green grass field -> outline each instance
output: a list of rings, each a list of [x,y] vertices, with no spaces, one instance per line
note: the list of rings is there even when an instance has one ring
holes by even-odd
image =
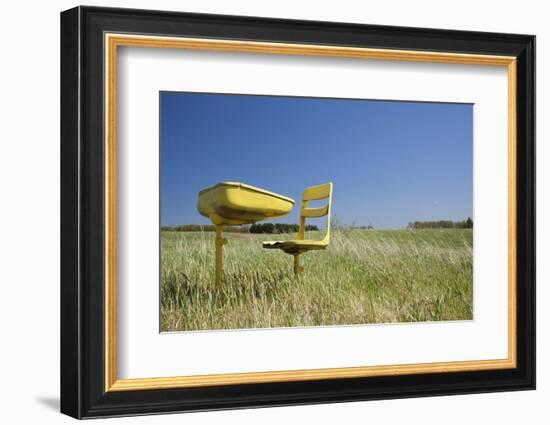
[[[307,326],[452,320],[467,320],[473,317],[472,229],[433,230],[336,230],[331,233],[331,242],[327,250],[308,252],[301,256],[304,272],[295,280],[293,273],[293,257],[278,250],[261,249],[261,240],[293,239],[295,234],[279,235],[225,234],[229,242],[224,248],[224,282],[218,289],[214,284],[214,232],[161,232],[161,331],[173,331]]]

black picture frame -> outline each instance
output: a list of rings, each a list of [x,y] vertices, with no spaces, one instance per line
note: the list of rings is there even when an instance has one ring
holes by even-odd
[[[229,16],[93,7],[77,7],[61,13],[61,413],[80,418],[305,404],[535,389],[535,37],[531,35],[474,32]],[[130,33],[305,44],[515,56],[517,60],[517,367],[511,369],[285,382],[113,392],[105,391],[104,288],[104,203],[105,173],[104,154],[104,32]]]

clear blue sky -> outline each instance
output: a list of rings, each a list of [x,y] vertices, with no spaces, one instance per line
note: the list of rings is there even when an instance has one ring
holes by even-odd
[[[301,193],[305,187],[330,181],[334,182],[333,213],[341,224],[371,225],[377,228],[403,228],[412,220],[462,220],[472,216],[473,190],[473,105],[456,104],[287,97],[161,92],[161,225],[210,223],[197,212],[197,197],[199,191],[218,182],[227,181],[242,182],[288,196],[296,200],[298,208],[279,222],[297,223]]]

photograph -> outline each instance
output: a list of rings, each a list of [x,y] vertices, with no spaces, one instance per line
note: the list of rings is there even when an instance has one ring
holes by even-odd
[[[161,91],[159,95],[160,111],[160,332],[306,327],[474,320],[473,264],[473,236],[475,220],[473,212],[473,104],[390,100]]]

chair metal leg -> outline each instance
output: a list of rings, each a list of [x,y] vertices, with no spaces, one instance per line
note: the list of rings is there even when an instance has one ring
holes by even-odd
[[[298,276],[299,274],[303,269],[300,265],[300,263],[299,258],[300,254],[294,254],[294,272],[295,276]]]

